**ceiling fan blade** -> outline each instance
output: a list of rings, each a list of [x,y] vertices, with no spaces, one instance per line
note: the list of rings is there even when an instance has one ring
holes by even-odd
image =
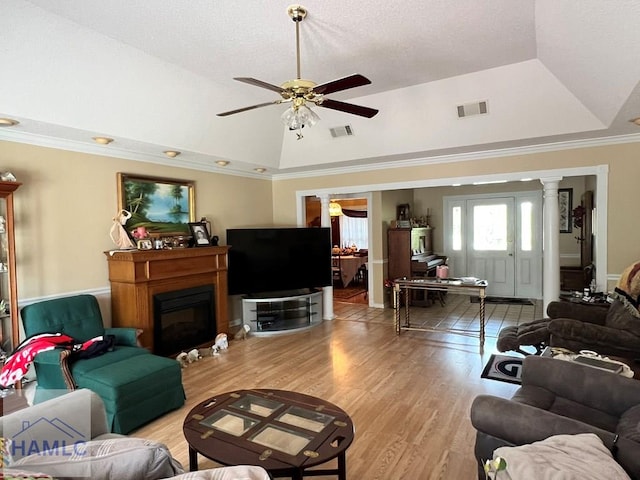
[[[238,113],[259,108],[267,106],[277,104],[279,104],[283,101],[279,100],[275,100],[277,101],[268,102],[254,105],[246,107],[233,110],[220,113],[217,114],[217,116],[227,116]]]
[[[318,85],[313,88],[314,92],[319,95],[325,95],[344,90],[366,85],[371,83],[371,81],[362,75],[358,74],[355,74]]]
[[[319,106],[344,112],[369,118],[371,118],[377,114],[379,110],[371,108],[343,102],[329,99],[324,99],[322,103],[318,103],[318,107]]]
[[[247,77],[236,77],[233,79],[245,83],[263,88],[280,93],[284,90],[281,87],[264,82],[253,78]]]

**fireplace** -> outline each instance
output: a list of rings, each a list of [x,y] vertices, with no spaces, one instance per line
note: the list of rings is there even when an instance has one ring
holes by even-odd
[[[154,342],[159,337],[155,331],[155,298],[159,296],[161,301],[166,300],[168,313],[166,321],[172,331],[180,331],[180,335],[185,334],[192,328],[179,325],[187,320],[187,316],[193,316],[192,320],[203,323],[200,303],[202,292],[199,287],[208,287],[208,291],[213,293],[210,308],[214,313],[207,319],[211,330],[183,348],[189,348],[206,343],[205,336],[209,339],[209,344],[213,343],[216,333],[229,333],[227,297],[227,246],[190,248],[166,250],[136,250],[105,252],[108,261],[111,289],[112,327],[132,327],[139,330],[139,343],[154,353],[160,353]],[[172,292],[195,289],[196,306],[189,306],[180,313],[173,309],[175,299],[171,297]],[[170,354],[177,353],[182,349],[174,342],[170,340]]]
[[[214,285],[205,285],[197,287],[157,294],[153,296],[154,328],[154,346],[157,354],[166,356],[179,353],[204,344],[210,344],[214,341],[216,334]]]

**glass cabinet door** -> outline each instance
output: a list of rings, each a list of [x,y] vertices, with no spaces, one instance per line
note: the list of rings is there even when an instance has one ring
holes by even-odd
[[[14,228],[13,201],[13,193],[21,184],[17,182],[0,182],[0,349],[0,357],[10,354],[17,345],[19,338],[17,296],[16,269]]]

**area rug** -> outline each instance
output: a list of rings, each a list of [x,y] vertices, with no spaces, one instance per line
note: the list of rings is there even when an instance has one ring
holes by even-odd
[[[485,303],[492,304],[522,305],[534,305],[534,303],[531,299],[523,298],[500,297],[496,296],[487,296],[485,299]],[[471,303],[479,303],[480,299],[476,296],[471,296],[470,299]]]
[[[480,378],[484,378],[517,384],[521,384],[521,376],[523,357],[513,357],[505,355],[496,354],[492,354],[484,368]]]
[[[362,294],[366,292],[366,289],[359,287],[335,288],[334,287],[333,294],[334,299],[342,300],[346,300],[357,296]]]

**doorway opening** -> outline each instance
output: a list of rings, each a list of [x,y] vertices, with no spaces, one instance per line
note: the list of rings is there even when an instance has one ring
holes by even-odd
[[[368,304],[368,265],[369,231],[368,202],[366,198],[332,198],[330,211],[332,246],[333,296],[335,301]],[[320,199],[314,196],[310,196],[305,199],[307,226],[321,226],[321,208]]]

